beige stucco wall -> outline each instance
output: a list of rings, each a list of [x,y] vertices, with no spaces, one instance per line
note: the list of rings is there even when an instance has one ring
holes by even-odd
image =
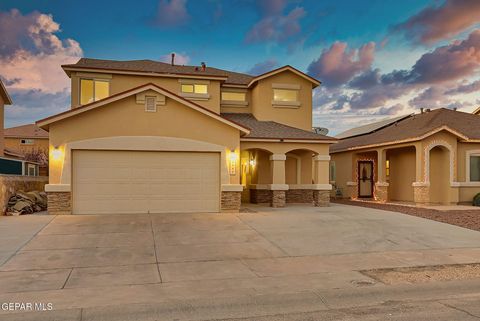
[[[259,120],[267,120],[274,121],[306,130],[311,130],[312,126],[312,83],[309,81],[289,71],[285,71],[259,81],[252,89],[252,111],[255,117]],[[299,107],[276,107],[272,106],[273,94],[272,84],[283,84],[300,85],[299,96],[299,100],[301,104]]]
[[[239,130],[188,107],[172,99],[166,98],[166,105],[157,107],[157,112],[145,112],[143,104],[137,104],[134,95],[126,98],[50,125],[50,152],[56,147],[63,151],[66,144],[77,141],[106,137],[125,136],[155,136],[183,138],[225,146],[223,162],[228,162],[230,151],[234,150],[239,155]],[[50,160],[50,184],[60,184],[63,167],[63,162]],[[239,184],[239,161],[241,157],[237,157],[237,170],[235,175],[229,175],[229,184]]]
[[[389,200],[396,201],[414,201],[414,193],[412,183],[414,183],[416,179],[416,168],[415,164],[416,158],[415,149],[413,146],[409,148],[405,148],[395,149],[387,151],[387,158],[390,163],[390,175],[388,178],[389,186],[388,188]]]
[[[354,181],[353,177],[352,168],[352,162],[353,152],[344,152],[342,153],[337,153],[331,154],[331,161],[335,163],[336,172],[335,183],[337,188],[341,189],[343,197],[347,195],[347,182]]]
[[[33,138],[34,142],[34,143],[30,145],[25,145],[20,143],[22,138],[18,138],[6,137],[5,140],[5,146],[6,148],[18,151],[25,152],[29,152],[38,150],[48,152],[49,146],[49,142],[48,138]]]
[[[182,77],[177,78],[146,76],[111,74],[107,74],[111,76],[110,83],[110,96],[148,83],[153,83],[178,95],[181,95],[181,85],[179,81]],[[201,81],[209,81],[208,88],[210,98],[207,100],[190,99],[194,102],[217,113],[220,113],[220,81],[216,80],[208,80],[198,79]],[[75,107],[79,105],[80,78],[83,78],[77,75],[79,74],[72,71],[71,80],[71,99],[72,107]]]

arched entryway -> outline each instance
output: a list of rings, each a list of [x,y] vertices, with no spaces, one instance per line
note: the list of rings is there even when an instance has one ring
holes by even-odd
[[[428,176],[430,184],[429,193],[430,203],[447,204],[450,202],[450,183],[452,179],[450,176],[451,174],[451,152],[447,146],[438,145],[431,148],[429,152],[429,157]]]

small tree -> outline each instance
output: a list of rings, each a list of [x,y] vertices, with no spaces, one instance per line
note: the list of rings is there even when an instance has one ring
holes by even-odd
[[[27,161],[35,162],[40,164],[40,166],[47,166],[48,168],[48,154],[45,150],[37,148],[36,148],[26,152],[24,154],[24,159]]]

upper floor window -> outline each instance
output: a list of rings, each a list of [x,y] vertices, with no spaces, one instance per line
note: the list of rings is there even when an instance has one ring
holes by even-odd
[[[470,155],[469,161],[470,169],[470,176],[469,178],[470,182],[480,182],[480,154],[472,154],[474,155]]]
[[[298,108],[301,104],[300,105],[299,97],[300,85],[294,84],[276,84],[272,84],[273,92],[273,97],[272,104],[276,107]]]
[[[294,102],[298,101],[298,92],[297,90],[283,89],[274,89],[274,101],[279,102]]]
[[[241,102],[246,101],[246,93],[244,92],[222,92],[221,95],[221,100],[224,101],[236,101]]]
[[[80,79],[80,104],[82,105],[86,104],[105,98],[109,96],[109,81],[94,79]]]
[[[195,94],[207,94],[208,92],[208,85],[206,84],[183,84],[182,83],[181,88],[182,93],[185,93],[190,94],[188,93]]]
[[[34,139],[21,139],[21,144],[24,145],[30,145],[34,144]]]

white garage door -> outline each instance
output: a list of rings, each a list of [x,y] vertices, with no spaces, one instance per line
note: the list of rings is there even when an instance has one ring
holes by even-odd
[[[147,213],[194,212],[218,212],[220,200],[219,165],[219,153],[173,152],[102,151],[91,151],[75,150],[73,154],[73,214]]]

